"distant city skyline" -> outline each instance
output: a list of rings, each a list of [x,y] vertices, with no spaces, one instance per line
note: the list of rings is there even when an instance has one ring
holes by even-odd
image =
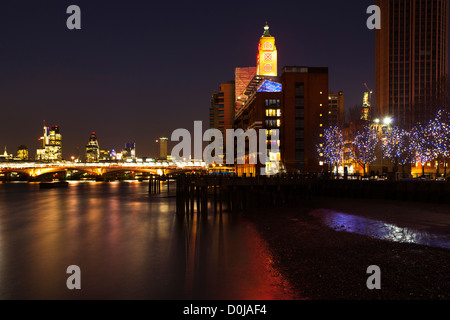
[[[329,67],[329,92],[344,92],[346,109],[362,103],[365,82],[373,90],[375,86],[375,31],[366,29],[366,8],[375,1],[353,1],[344,3],[329,1],[319,3],[282,1],[277,3],[263,1],[257,6],[253,3],[231,2],[226,6],[206,8],[201,5],[182,2],[153,5],[143,1],[131,1],[125,5],[107,1],[90,1],[81,0],[76,2],[82,13],[82,29],[69,31],[66,27],[66,9],[71,3],[63,1],[9,3],[3,4],[0,22],[0,31],[5,47],[0,53],[0,105],[3,121],[0,130],[0,148],[7,146],[9,152],[15,152],[20,144],[28,146],[31,158],[35,153],[44,119],[49,126],[58,125],[61,129],[63,158],[68,159],[77,152],[77,146],[83,153],[91,132],[96,132],[101,150],[119,148],[130,142],[135,142],[137,155],[156,157],[160,151],[155,140],[162,136],[170,137],[171,132],[178,128],[192,129],[193,122],[200,119],[207,128],[211,93],[224,80],[234,78],[235,67],[256,66],[256,45],[266,20],[270,24],[273,35],[277,37],[278,69],[291,65]]]

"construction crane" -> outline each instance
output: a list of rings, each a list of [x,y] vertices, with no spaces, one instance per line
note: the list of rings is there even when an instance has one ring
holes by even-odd
[[[371,105],[371,96],[373,93],[374,92],[370,89],[369,88],[367,85],[367,83],[364,83],[364,85],[367,89],[369,93],[369,102]]]

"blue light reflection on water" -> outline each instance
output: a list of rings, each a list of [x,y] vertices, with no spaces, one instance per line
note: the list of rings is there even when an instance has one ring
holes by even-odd
[[[450,234],[442,234],[432,233],[425,231],[402,227],[392,224],[363,217],[334,211],[330,210],[320,209],[311,212],[311,215],[321,219],[322,222],[334,230],[354,233],[369,236],[375,238],[397,242],[406,243],[411,243],[433,247],[437,247],[441,248],[450,249]]]

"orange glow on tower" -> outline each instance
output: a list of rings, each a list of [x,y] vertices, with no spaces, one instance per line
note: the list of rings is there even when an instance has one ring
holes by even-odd
[[[266,22],[266,26],[264,28],[264,33],[260,39],[258,47],[257,60],[257,75],[266,76],[270,76],[277,77],[277,51],[275,43],[275,38],[270,35],[269,31],[269,27]]]

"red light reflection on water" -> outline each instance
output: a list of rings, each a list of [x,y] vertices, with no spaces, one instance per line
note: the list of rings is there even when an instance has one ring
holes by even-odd
[[[72,183],[68,189],[40,190],[38,185],[27,185],[16,187],[0,188],[0,299],[146,299],[261,300],[287,300],[298,299],[287,280],[274,268],[270,251],[252,223],[238,216],[210,213],[206,220],[194,214],[182,218],[175,214],[175,203],[173,198],[148,196],[148,184],[107,183]],[[70,265],[79,265],[82,273],[82,290],[74,293],[66,288],[66,268]]]
[[[271,253],[266,243],[261,237],[254,226],[249,222],[239,218],[222,215],[209,216],[208,221],[202,222],[200,217],[193,215],[190,221],[186,221],[189,236],[186,241],[186,264],[185,295],[190,298],[197,299],[232,300],[296,300],[298,296],[289,283],[274,267]],[[225,227],[234,224],[233,228]]]

